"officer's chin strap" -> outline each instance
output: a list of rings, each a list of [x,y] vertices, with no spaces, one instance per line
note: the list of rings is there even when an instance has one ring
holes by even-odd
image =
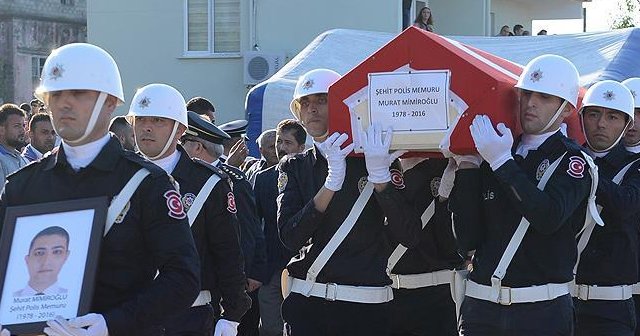
[[[313,138],[315,142],[320,143],[324,143],[322,142],[326,141],[327,137],[329,136],[329,132],[327,128],[327,131],[322,135],[318,137],[315,137]],[[318,141],[314,139],[323,139],[322,141]]]
[[[65,142],[71,146],[79,144],[87,138],[93,130],[95,126],[101,110],[105,102],[107,97],[107,93],[101,92],[98,97],[92,111],[91,116],[88,123],[84,133],[81,137],[75,140],[69,140],[65,139]]]
[[[631,121],[630,117],[629,119],[625,125],[625,126],[616,140],[607,148],[602,150],[598,150],[593,147],[589,141],[589,140],[585,133],[585,139],[588,145],[589,149],[595,153],[604,153],[609,151],[619,143],[623,137],[625,133],[627,128],[631,122]],[[584,133],[585,131],[584,122],[583,116],[582,115],[580,119],[583,132]]]
[[[161,152],[155,156],[149,158],[150,161],[156,160],[163,156],[170,146],[173,141],[174,138],[177,131],[178,126],[178,122],[174,120],[174,125],[171,133],[169,137],[166,141],[165,145]]]
[[[557,110],[554,115],[549,121],[544,128],[543,128],[537,133],[540,134],[545,133],[555,122],[562,112],[566,106],[568,102],[569,101],[565,100],[563,102]]]
[[[637,141],[637,142],[627,146],[625,147],[635,147],[640,145],[640,140]]]

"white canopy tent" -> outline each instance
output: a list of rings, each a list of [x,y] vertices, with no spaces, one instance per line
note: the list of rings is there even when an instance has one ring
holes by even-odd
[[[522,65],[541,54],[556,54],[566,57],[574,63],[579,71],[582,85],[587,86],[597,80],[610,79],[621,81],[630,77],[640,77],[640,28],[597,33],[587,33],[564,35],[518,37],[496,37],[452,36],[447,38],[469,45]],[[316,38],[284,67],[268,80],[254,87],[248,94],[246,100],[246,117],[249,121],[248,132],[249,139],[255,139],[263,130],[275,127],[279,121],[292,117],[289,107],[295,84],[299,76],[310,70],[317,68],[328,68],[344,74],[356,66],[396,36],[388,33],[340,29],[325,32]],[[256,144],[252,142],[250,147],[252,155],[259,155]]]

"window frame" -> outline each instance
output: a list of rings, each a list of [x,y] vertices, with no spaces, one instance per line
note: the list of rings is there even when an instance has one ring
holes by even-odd
[[[183,0],[183,52],[182,59],[199,58],[237,58],[241,57],[242,36],[240,39],[240,44],[238,52],[215,52],[214,47],[214,11],[215,9],[214,0],[207,0],[207,11],[208,9],[207,18],[208,22],[207,27],[207,40],[208,48],[204,51],[189,51],[189,15],[188,0]],[[238,3],[242,6],[242,0]]]
[[[31,55],[31,72],[32,72],[31,76],[33,88],[34,90],[39,86],[42,75],[42,72],[47,56],[39,55]],[[34,73],[34,61],[36,61],[37,59],[37,73]],[[37,74],[37,79],[36,77]]]

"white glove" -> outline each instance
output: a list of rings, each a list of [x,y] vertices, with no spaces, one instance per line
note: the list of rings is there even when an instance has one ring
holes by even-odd
[[[477,150],[484,160],[488,162],[494,171],[510,159],[512,159],[511,150],[513,143],[513,137],[511,131],[502,122],[497,125],[498,131],[503,135],[499,135],[494,129],[491,121],[489,117],[485,115],[477,115],[474,119],[470,127],[471,134]]]
[[[454,185],[455,173],[457,169],[457,165],[454,159],[450,158],[448,164],[443,173],[438,190],[438,195],[445,198],[449,198],[449,196]]]
[[[328,189],[336,192],[341,189],[346,175],[346,156],[353,150],[354,144],[352,143],[341,150],[341,145],[348,139],[348,135],[344,133],[340,134],[336,132],[331,135],[323,142],[318,144],[320,151],[327,161],[328,163],[328,174],[326,178],[324,186]]]
[[[91,313],[86,315],[70,319],[68,321],[61,317],[58,317],[54,320],[47,321],[48,327],[43,330],[48,336],[109,336],[105,318],[100,314]]]
[[[214,336],[236,336],[237,334],[237,329],[240,323],[223,319],[220,319],[216,324],[214,334]]]
[[[10,336],[10,332],[6,329],[4,329],[3,330],[2,325],[0,325],[0,336]]]
[[[360,132],[361,144],[364,150],[366,167],[368,172],[368,181],[379,184],[391,181],[391,175],[389,169],[390,165],[399,157],[407,151],[396,151],[393,153],[389,153],[389,150],[393,133],[392,129],[388,128],[384,138],[382,138],[382,127],[378,124],[373,123],[366,132]]]

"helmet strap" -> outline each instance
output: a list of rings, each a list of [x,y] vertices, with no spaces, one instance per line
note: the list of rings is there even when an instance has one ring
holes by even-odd
[[[148,157],[150,158],[148,159],[152,161],[157,160],[163,156],[169,148],[176,134],[178,126],[178,122],[174,120],[174,125],[171,133],[166,142],[164,147],[160,153],[152,157]]]
[[[637,142],[626,147],[634,147],[640,145],[640,140],[637,141]]]
[[[70,145],[78,145],[83,141],[90,135],[94,128],[97,122],[97,120],[103,107],[107,97],[107,93],[103,92],[100,92],[93,109],[88,123],[84,133],[81,137],[75,140],[69,140],[65,139],[65,142]]]
[[[588,137],[587,137],[584,125],[583,115],[581,115],[580,122],[581,120],[581,124],[585,138],[586,141],[589,148],[590,149],[595,153],[602,153],[607,152],[609,151],[619,143],[623,137],[627,128],[631,121],[631,119],[628,120],[620,134],[616,140],[608,148],[601,150],[597,150],[593,147],[589,141]]]
[[[540,134],[547,132],[549,128],[553,125],[562,112],[566,106],[568,102],[567,100],[564,100],[553,116],[546,125],[537,133]]]

